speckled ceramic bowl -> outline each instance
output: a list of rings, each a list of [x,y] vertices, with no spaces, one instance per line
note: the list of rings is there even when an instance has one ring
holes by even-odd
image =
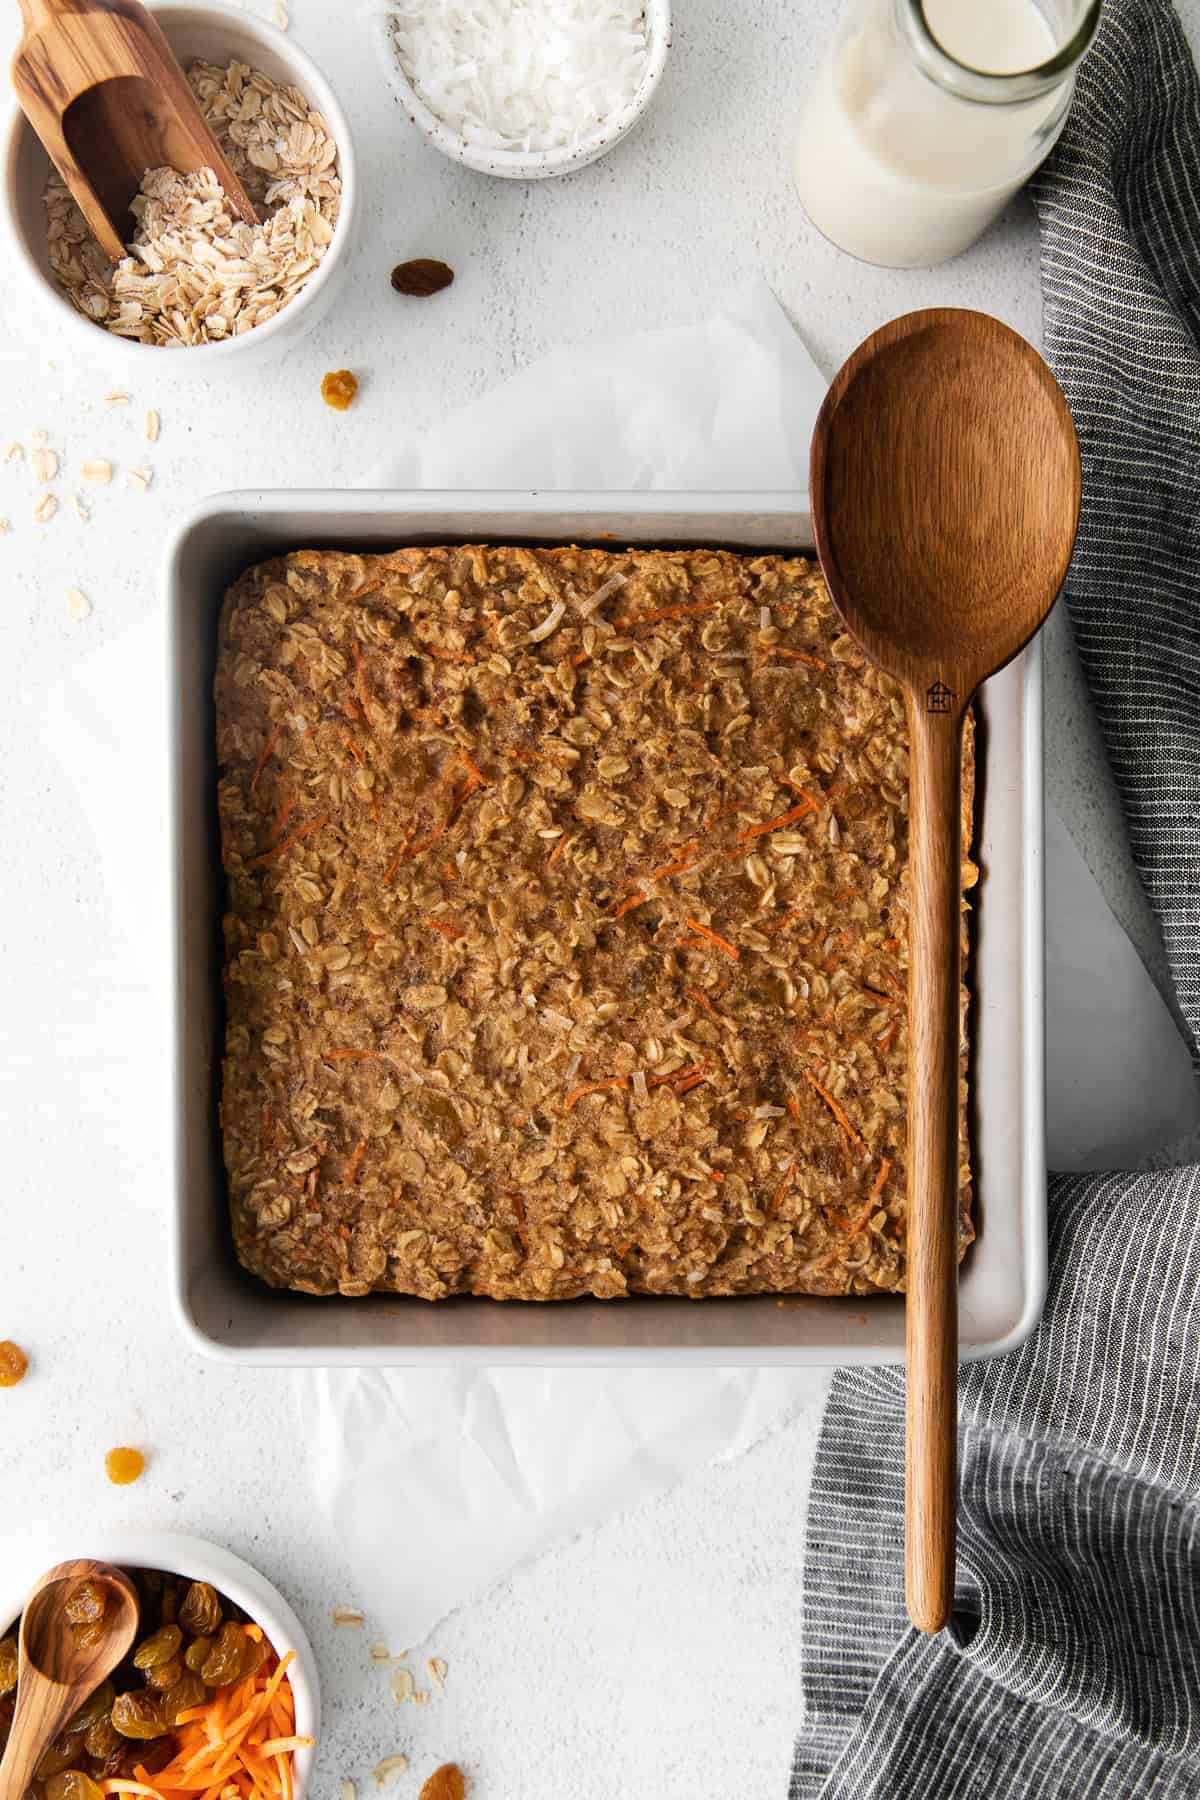
[[[210,1583],[260,1625],[277,1654],[296,1653],[287,1673],[294,1697],[297,1734],[318,1740],[320,1724],[319,1684],[315,1658],[305,1630],[284,1597],[260,1573],[236,1555],[210,1542],[175,1532],[110,1530],[83,1526],[78,1532],[29,1542],[19,1551],[6,1549],[0,1589],[0,1635],[21,1613],[27,1593],[45,1570],[64,1560],[89,1557],[129,1570],[154,1569]],[[315,1748],[295,1752],[293,1760],[295,1800],[303,1800],[311,1778]]]
[[[543,151],[500,150],[472,144],[431,110],[406,76],[395,46],[393,27],[386,13],[379,14],[375,24],[377,50],[385,76],[410,120],[438,150],[450,158],[477,172],[513,179],[544,179],[577,170],[601,158],[628,134],[649,107],[660,80],[671,44],[671,0],[644,0],[648,54],[640,85],[628,103],[596,130],[569,147]]]
[[[0,242],[8,268],[15,266],[34,289],[41,316],[54,321],[72,337],[74,349],[92,361],[102,360],[133,380],[137,369],[205,377],[228,369],[237,371],[287,350],[327,313],[347,268],[357,220],[358,190],[354,150],[348,121],[334,91],[311,59],[281,31],[237,7],[217,4],[166,4],[152,8],[175,54],[185,65],[197,59],[223,64],[236,57],[277,81],[297,86],[324,117],[337,144],[342,196],[335,233],[316,272],[287,307],[254,329],[213,344],[169,348],[119,337],[88,320],[72,306],[49,273],[43,198],[50,162],[22,113],[14,112],[7,133],[3,198],[0,202]]]

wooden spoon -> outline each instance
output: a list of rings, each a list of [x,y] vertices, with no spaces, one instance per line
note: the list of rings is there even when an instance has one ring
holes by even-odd
[[[943,1628],[954,1597],[959,1163],[961,860],[961,741],[965,713],[979,684],[1013,658],[1043,623],[1065,578],[1077,527],[1082,483],[1078,446],[1067,402],[1049,369],[1025,339],[986,314],[942,307],[895,319],[866,340],[837,374],[818,417],[811,454],[811,502],[818,555],[841,619],[871,659],[904,687],[910,736],[909,915],[910,919],[907,1252],[906,1598],[911,1619],[924,1632]]]
[[[184,73],[157,22],[137,0],[20,0],[25,31],[12,65],[13,83],[22,109],[87,220],[88,226],[111,260],[120,261],[133,226],[130,206],[148,169],[167,165],[185,175],[210,166],[243,220],[256,223],[254,208],[203,116]]]
[[[128,1654],[138,1630],[139,1600],[133,1584],[120,1569],[89,1559],[58,1564],[42,1577],[26,1601],[21,1620],[17,1701],[8,1742],[0,1767],[0,1800],[22,1800],[46,1749],[94,1691]],[[96,1580],[107,1588],[108,1600],[97,1642],[82,1649],[64,1611],[69,1596],[86,1580]]]

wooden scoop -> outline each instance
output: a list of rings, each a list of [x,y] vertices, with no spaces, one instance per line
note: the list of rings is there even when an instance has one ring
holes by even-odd
[[[88,1698],[129,1653],[138,1630],[139,1600],[132,1582],[120,1569],[97,1561],[78,1560],[57,1565],[43,1576],[26,1601],[21,1621],[17,1701],[7,1746],[0,1764],[0,1800],[22,1800],[46,1749]],[[107,1604],[96,1643],[81,1648],[76,1633],[64,1613],[67,1600],[82,1582],[96,1580],[107,1589]]]
[[[13,82],[20,105],[107,255],[116,262],[125,255],[124,241],[132,232],[131,205],[147,169],[166,165],[185,175],[210,166],[242,219],[256,223],[254,208],[204,119],[185,76],[157,22],[137,0],[19,0],[26,30],[12,65]]]
[[[1043,623],[1065,578],[1078,522],[1082,477],[1076,436],[1066,400],[1045,363],[1021,337],[990,316],[958,309],[931,309],[897,319],[870,336],[837,374],[818,417],[811,454],[811,500],[817,550],[832,597],[847,628],[872,660],[903,685],[910,733],[907,1290],[906,1594],[911,1619],[923,1631],[941,1630],[954,1597],[959,1160],[961,857],[961,744],[964,715],[979,684],[1013,658]]]

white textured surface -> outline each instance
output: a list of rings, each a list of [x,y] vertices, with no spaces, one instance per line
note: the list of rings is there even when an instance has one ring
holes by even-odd
[[[701,318],[750,271],[767,275],[827,371],[885,317],[930,302],[985,306],[1036,339],[1039,313],[1032,225],[1023,203],[971,254],[940,271],[891,274],[845,260],[809,232],[787,185],[784,147],[797,96],[831,24],[831,5],[677,0],[676,46],[651,117],[611,158],[556,185],[496,184],[443,162],[401,120],[368,53],[368,28],[353,8],[296,0],[293,26],[350,105],[365,166],[365,235],[345,304],[276,371],[210,390],[164,372],[123,414],[105,412],[105,371],[70,369],[9,280],[0,299],[0,445],[44,426],[73,469],[89,454],[156,468],[150,494],[100,489],[87,527],[65,506],[48,528],[34,527],[29,469],[0,467],[0,511],[14,526],[0,542],[0,858],[0,1117],[4,1118],[0,1332],[28,1343],[36,1362],[27,1383],[0,1398],[0,1555],[19,1558],[23,1524],[90,1516],[174,1526],[216,1536],[278,1580],[308,1621],[323,1668],[329,1723],[318,1793],[399,1748],[414,1757],[400,1797],[440,1758],[459,1755],[474,1776],[474,1800],[601,1800],[687,1792],[695,1800],[765,1800],[782,1795],[798,1704],[798,1626],[804,1505],[816,1410],[747,1456],[549,1556],[451,1623],[434,1646],[451,1663],[447,1694],[424,1708],[393,1709],[361,1635],[331,1631],[328,1606],[350,1599],[338,1549],[317,1526],[304,1480],[287,1375],[231,1372],[195,1361],[175,1337],[160,1289],[169,1178],[161,1146],[164,1087],[157,1002],[134,974],[103,889],[100,858],[31,719],[38,686],[53,670],[155,606],[157,562],[168,520],[193,497],[231,485],[346,484],[408,434],[552,347],[597,333]],[[1114,895],[1131,892],[1092,753],[1078,752],[1059,807],[1072,825],[1094,819],[1084,849]],[[391,265],[417,253],[445,257],[459,272],[453,289],[428,303],[400,300],[387,285]],[[121,1495],[103,1482],[103,1450],[118,1440],[145,1443],[152,1463],[142,1486]],[[1069,748],[1089,743],[1061,656],[1050,686],[1052,729]],[[337,416],[319,401],[321,372],[347,364],[363,379],[357,408]],[[78,585],[96,608],[83,625],[69,620],[65,593]],[[161,410],[162,438],[151,448],[139,435],[145,407]],[[396,1542],[405,1545],[404,1494],[396,1494]]]

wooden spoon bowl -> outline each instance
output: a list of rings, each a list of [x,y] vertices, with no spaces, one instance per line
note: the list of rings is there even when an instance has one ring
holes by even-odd
[[[0,1767],[0,1795],[5,1800],[21,1800],[47,1747],[96,1689],[128,1655],[137,1634],[140,1604],[133,1584],[120,1568],[90,1560],[76,1560],[55,1566],[42,1577],[26,1600],[21,1620],[17,1701],[8,1742]],[[96,1642],[81,1644],[66,1615],[66,1602],[81,1583],[99,1581],[107,1590],[107,1604]]]
[[[904,688],[910,740],[908,895],[910,927],[906,1353],[906,1590],[910,1615],[920,1630],[938,1631],[948,1620],[954,1595],[959,1225],[959,1024],[961,909],[961,741],[965,713],[978,686],[1016,655],[1041,625],[1065,580],[1078,522],[1081,480],[1078,444],[1067,403],[1047,366],[1027,342],[993,317],[959,309],[934,309],[897,318],[867,339],[835,377],[817,420],[809,480],[815,538],[827,584],[844,623],[872,660]]]
[[[252,224],[257,220],[251,201],[220,147],[160,26],[138,0],[20,0],[25,31],[11,68],[18,102],[82,211],[93,234],[111,260],[120,261],[134,225],[130,208],[148,168],[168,166],[186,175],[210,167],[242,219]]]

